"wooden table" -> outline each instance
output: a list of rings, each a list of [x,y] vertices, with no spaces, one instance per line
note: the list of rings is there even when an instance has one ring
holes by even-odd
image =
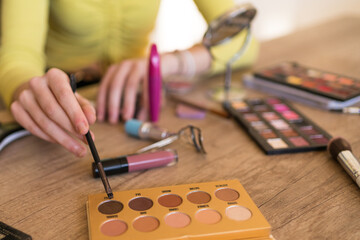
[[[172,147],[178,149],[180,162],[172,168],[162,168],[108,177],[114,191],[229,179],[239,179],[271,225],[275,239],[360,239],[360,190],[336,161],[332,160],[326,151],[267,156],[234,121],[209,113],[204,120],[186,120],[177,118],[174,113],[175,104],[169,101],[162,113],[162,118],[159,124],[170,129],[176,129],[190,123],[200,127],[203,131],[208,154],[204,157],[196,153],[190,146],[174,143]],[[28,233],[35,239],[88,239],[85,205],[88,194],[103,192],[103,187],[99,179],[93,179],[91,175],[91,155],[78,159],[59,146],[51,144],[31,136],[22,139],[4,149],[0,156],[0,220]],[[262,44],[259,60],[256,66],[263,66],[284,60],[295,60],[307,65],[360,78],[360,17],[345,17],[280,38]],[[293,104],[300,110],[334,136],[342,136],[352,144],[354,154],[360,157],[360,125],[359,116],[338,114],[321,110],[298,104]],[[130,153],[149,143],[132,138],[125,134],[123,125],[96,124],[91,128],[96,136],[96,144],[101,158]],[[263,95],[249,90],[248,96]],[[234,80],[241,78],[241,72],[234,74]]]

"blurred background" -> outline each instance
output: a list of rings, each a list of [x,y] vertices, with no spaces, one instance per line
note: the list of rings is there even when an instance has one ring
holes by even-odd
[[[252,26],[252,32],[260,41],[264,41],[283,36],[297,30],[313,25],[317,25],[335,18],[348,15],[356,15],[360,17],[360,0],[271,0],[254,0],[244,1],[235,0],[237,4],[246,3],[250,3],[254,5],[258,11]],[[161,52],[188,48],[201,40],[207,28],[207,24],[198,11],[196,6],[192,0],[162,0],[156,26],[151,39],[158,44],[158,47]]]

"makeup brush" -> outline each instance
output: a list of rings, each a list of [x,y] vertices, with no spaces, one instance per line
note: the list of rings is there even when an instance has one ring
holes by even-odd
[[[97,168],[106,192],[109,199],[112,199],[113,197],[113,193],[102,165],[101,161],[94,143],[90,133],[90,131],[88,131],[85,135],[87,141],[93,157],[95,164]],[[76,79],[74,74],[71,74],[70,77],[70,84],[73,92],[75,93],[76,89]]]
[[[357,184],[360,188],[360,163],[358,159],[353,155],[351,147],[349,143],[344,139],[340,137],[338,137],[330,140],[327,149],[331,156],[340,163],[345,170]]]

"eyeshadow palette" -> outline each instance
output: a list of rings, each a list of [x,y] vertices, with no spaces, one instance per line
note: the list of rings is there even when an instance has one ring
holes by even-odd
[[[336,110],[353,105],[356,103],[360,102],[360,80],[351,77],[307,67],[294,62],[283,62],[283,63],[257,71],[255,72],[254,76],[248,76],[244,78],[244,84],[249,87],[256,89],[265,91],[274,95],[298,101],[323,108]]]
[[[246,129],[251,136],[265,152],[267,154],[272,154],[300,152],[315,150],[322,150],[326,148],[331,136],[313,122],[291,106],[285,100],[278,98],[272,97],[263,99],[257,98],[240,101],[225,102],[224,107],[235,119],[240,125]]]
[[[239,181],[235,180],[220,181],[181,185],[115,192],[113,199],[109,200],[105,193],[89,195],[87,205],[89,232],[90,239],[95,240],[119,239],[124,240],[143,239],[152,240],[159,239],[164,240],[187,239],[208,239],[219,240],[242,239],[272,239],[270,226]]]

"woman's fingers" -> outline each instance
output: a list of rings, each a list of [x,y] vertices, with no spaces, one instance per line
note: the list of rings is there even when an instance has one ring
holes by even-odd
[[[39,128],[38,126],[24,109],[18,101],[16,101],[11,104],[11,111],[16,121],[26,129],[34,135],[46,141],[50,142],[55,143],[55,140],[53,139]]]
[[[81,144],[54,122],[50,119],[47,116],[42,110],[38,104],[31,90],[23,90],[19,97],[19,101],[24,109],[40,129],[47,135],[52,139],[64,147],[69,151],[82,158],[86,153],[86,148]]]
[[[144,77],[138,69],[137,68],[133,69],[132,73],[129,77],[125,87],[124,90],[124,101],[123,105],[122,116],[124,120],[128,120],[132,118],[134,115],[136,105],[137,95],[138,88],[140,83],[143,79]],[[143,89],[144,92],[147,89]]]
[[[109,87],[108,91],[107,108],[109,120],[110,123],[115,124],[118,122],[120,113],[121,100],[123,91],[123,88],[128,76],[131,72],[132,62],[130,61],[125,61],[119,65],[116,71],[113,76],[113,78]]]
[[[91,103],[90,102],[90,101],[80,95],[81,94],[76,93],[75,95],[79,103],[81,108],[85,115],[89,124],[91,125],[95,123],[96,121],[96,113],[95,109]]]
[[[75,129],[77,133],[84,135],[89,131],[89,125],[87,119],[80,106],[70,86],[68,76],[62,71],[58,69],[50,69],[45,76],[47,79],[49,87],[54,95],[57,101],[65,112],[70,120]]]
[[[104,119],[107,112],[109,122],[114,124],[117,123],[121,113],[123,119],[127,120],[133,117],[135,110],[137,93],[141,82],[144,82],[146,78],[146,59],[133,59],[131,60],[127,60],[110,67],[103,79],[100,86],[97,101],[97,106],[98,118],[101,122]]]
[[[29,81],[29,85],[34,94],[36,100],[45,114],[52,120],[65,129],[69,132],[76,133],[76,132],[70,120],[65,112],[59,104],[55,98],[48,85],[45,77],[35,77]]]

